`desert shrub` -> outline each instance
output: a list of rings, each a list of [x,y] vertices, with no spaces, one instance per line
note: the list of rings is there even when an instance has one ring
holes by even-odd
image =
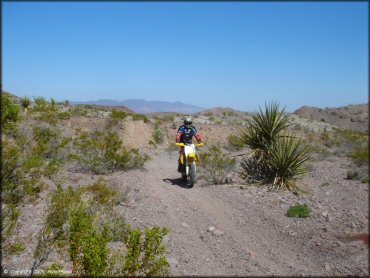
[[[290,217],[306,218],[309,217],[310,213],[311,213],[311,209],[305,204],[295,204],[297,205],[290,206],[287,212],[287,216]]]
[[[55,99],[51,98],[50,101],[51,107],[53,110],[56,109],[57,101],[56,103]]]
[[[1,97],[1,122],[2,132],[6,133],[13,132],[16,128],[21,119],[20,114],[20,107],[12,101],[10,97],[2,94]]]
[[[69,119],[72,115],[70,112],[66,111],[62,112],[59,112],[57,115],[58,119],[63,119],[61,120]]]
[[[240,173],[242,178],[248,180],[255,182],[272,183],[274,187],[281,189],[287,189],[295,193],[303,190],[298,186],[297,181],[306,171],[303,164],[310,159],[310,148],[304,144],[302,140],[297,138],[293,135],[287,133],[287,128],[290,124],[290,115],[284,113],[285,107],[280,111],[278,103],[272,103],[269,105],[265,104],[265,112],[259,107],[259,112],[252,114],[251,119],[247,123],[247,127],[239,130],[238,140],[251,149],[252,153],[247,157],[243,157],[241,164],[242,172]]]
[[[355,148],[352,152],[351,156],[357,165],[368,165],[369,163],[369,151],[368,146],[364,146],[363,148],[359,147],[355,147]]]
[[[69,214],[70,210],[82,202],[82,193],[83,193],[81,188],[77,189],[73,189],[72,187],[68,187],[65,191],[60,184],[57,184],[57,190],[51,194],[51,198],[49,206],[47,211],[46,222],[49,228],[53,230],[55,240],[56,239],[65,239],[64,231],[63,226],[67,221]]]
[[[62,136],[61,130],[56,128],[45,126],[39,125],[33,126],[33,138],[36,143],[36,146],[33,153],[47,159],[53,159],[58,158],[58,152],[63,148],[70,142],[69,138]]]
[[[43,183],[40,179],[42,175],[42,168],[44,161],[38,156],[32,154],[32,150],[30,151],[25,148],[29,145],[21,146],[6,140],[3,141],[2,174],[2,200],[5,204],[17,206],[25,197],[30,196],[32,200],[40,193],[43,187]]]
[[[76,105],[71,108],[71,112],[72,116],[86,116],[88,114],[88,110],[82,106],[80,105]]]
[[[106,228],[102,231],[95,225],[93,223],[94,219],[93,215],[89,214],[85,208],[82,205],[71,210],[68,220],[69,224],[68,239],[69,253],[70,259],[73,265],[72,268],[72,275],[102,276],[106,274],[108,267],[108,261],[107,263],[108,253],[107,244],[109,240],[108,233]]]
[[[49,205],[42,238],[39,242],[36,256],[38,261],[46,261],[48,253],[41,250],[57,248],[59,252],[68,252],[69,257],[72,264],[72,274],[88,276],[110,276],[114,275],[125,276],[153,276],[169,274],[169,265],[164,255],[166,247],[163,243],[163,237],[169,233],[169,229],[160,227],[146,228],[144,232],[138,229],[134,229],[119,216],[101,213],[101,209],[106,206],[111,210],[111,203],[106,200],[110,200],[118,193],[107,187],[104,180],[100,180],[92,185],[85,185],[77,189],[70,188],[63,190],[59,184],[55,193],[51,193],[51,201]],[[115,252],[108,248],[108,242],[122,242],[124,247]],[[94,194],[93,200],[86,198],[87,194]],[[40,262],[37,267],[41,266]]]
[[[244,145],[242,141],[241,141],[239,137],[233,134],[232,134],[228,136],[227,139],[229,146],[231,146],[233,148],[237,150],[240,150],[243,146],[244,148]]]
[[[363,183],[369,184],[369,177],[365,177],[367,178],[364,178],[360,181]]]
[[[7,255],[18,255],[24,252],[26,248],[25,243],[21,241],[17,241],[13,243],[8,245],[3,246],[4,249],[3,249]]]
[[[40,96],[38,97],[34,97],[34,101],[35,105],[33,108],[33,111],[39,111],[37,112],[49,110],[49,104],[45,98]]]
[[[143,123],[147,123],[149,122],[149,118],[145,115],[141,114],[132,114],[132,118],[134,121],[138,121],[141,120],[145,122]]]
[[[122,146],[122,142],[116,132],[109,131],[105,133],[99,131],[95,131],[90,133],[86,132],[82,132],[78,138],[74,142],[74,144],[77,148],[77,153],[69,156],[77,162],[79,168],[83,171],[90,171],[96,174],[100,174],[120,170],[128,170],[138,168],[142,168],[148,157],[145,155],[140,154],[139,149],[131,149],[129,150]]]
[[[108,184],[101,178],[98,181],[90,185],[88,185],[84,187],[83,188],[84,191],[92,193],[94,196],[93,201],[101,205],[104,204],[113,204],[116,200],[118,193],[109,188]]]
[[[153,136],[154,141],[156,144],[160,144],[163,143],[164,139],[164,135],[160,128],[158,126],[154,131],[152,136]]]
[[[31,101],[29,97],[23,97],[20,99],[21,105],[24,109],[25,110],[26,110],[30,107],[31,103]]]
[[[153,227],[152,229],[146,228],[144,233],[140,230],[136,229],[136,230],[131,229],[126,241],[127,251],[121,258],[121,265],[122,263],[121,273],[125,276],[165,276],[169,275],[169,264],[164,254],[166,250],[166,246],[162,243],[163,239],[169,232],[168,228]]]
[[[1,237],[2,241],[5,241],[14,231],[16,227],[17,221],[20,215],[20,211],[16,206],[12,205],[7,205],[2,208],[1,221]]]
[[[220,184],[224,183],[227,176],[234,168],[236,164],[235,158],[232,158],[226,154],[221,151],[219,147],[215,146],[211,146],[208,151],[200,154],[200,160],[202,164],[202,172],[204,172],[206,178],[210,183],[215,184]]]
[[[56,111],[49,109],[50,110],[45,109],[44,110],[40,110],[39,113],[34,116],[35,119],[39,121],[47,123],[51,125],[56,126],[58,122],[58,114]]]
[[[118,119],[123,120],[127,117],[127,113],[123,111],[118,111],[120,110],[113,109],[111,112],[110,117],[114,119]]]

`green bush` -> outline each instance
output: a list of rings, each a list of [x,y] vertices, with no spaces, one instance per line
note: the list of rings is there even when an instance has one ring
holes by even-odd
[[[146,115],[140,114],[132,114],[132,119],[135,121],[143,120],[145,122],[143,123],[148,123],[149,121],[148,117]]]
[[[93,201],[101,205],[104,204],[111,204],[113,205],[117,198],[117,192],[112,190],[108,187],[108,183],[104,182],[102,178],[101,177],[98,181],[90,185],[83,187],[84,191],[90,192],[93,193],[94,197]]]
[[[298,139],[293,135],[287,133],[287,128],[289,125],[290,115],[284,113],[285,107],[280,112],[278,103],[273,103],[266,106],[264,112],[260,107],[258,112],[252,115],[252,119],[247,121],[247,128],[241,129],[237,140],[253,150],[247,158],[243,158],[241,164],[242,170],[241,177],[255,182],[272,183],[274,187],[282,189],[287,189],[296,194],[300,191],[305,192],[297,185],[297,179],[306,173],[304,163],[310,159],[310,154],[311,150],[305,145],[301,139]]]
[[[166,246],[162,243],[163,239],[169,232],[168,228],[153,227],[152,229],[146,228],[144,233],[140,230],[130,230],[126,243],[127,247],[127,251],[121,258],[121,273],[124,276],[165,276],[169,275],[169,264],[164,254],[166,251]]]
[[[15,130],[17,125],[20,121],[21,120],[20,113],[20,109],[19,105],[13,103],[13,102],[10,97],[2,94],[1,98],[1,118],[2,132],[7,133],[11,132]]]
[[[110,276],[114,275],[125,276],[161,276],[169,274],[169,265],[165,257],[166,247],[163,243],[163,237],[169,233],[169,229],[160,227],[146,228],[144,232],[138,229],[133,229],[130,225],[125,223],[118,215],[101,213],[104,205],[112,212],[112,207],[109,200],[118,193],[108,188],[104,180],[100,180],[92,185],[86,185],[76,189],[70,187],[65,191],[59,184],[56,191],[52,193],[45,224],[44,233],[39,242],[36,255],[37,261],[46,261],[47,257],[45,250],[49,248],[57,248],[60,253],[67,249],[72,266],[72,275],[97,276]],[[108,242],[121,242],[125,247],[114,252],[108,248]],[[85,195],[91,193],[95,196],[92,201]],[[51,237],[47,235],[48,231]]]
[[[35,106],[33,107],[33,111],[37,111],[41,112],[46,111],[50,109],[49,103],[47,101],[44,97],[38,96],[40,97],[34,97],[34,100]]]
[[[232,134],[227,137],[228,144],[237,150],[241,149],[244,145],[243,143],[238,136]]]
[[[164,139],[164,135],[162,131],[158,128],[156,128],[153,133],[153,137],[154,141],[156,144],[160,144],[163,143]]]
[[[235,158],[232,158],[226,154],[221,151],[219,147],[215,146],[210,146],[209,151],[200,154],[200,161],[202,165],[201,171],[203,172],[207,180],[212,184],[220,184],[224,183],[227,176],[231,171],[235,168],[236,162]]]
[[[368,146],[363,146],[365,147],[355,147],[355,148],[352,153],[351,156],[357,165],[368,165],[369,163],[369,150]]]
[[[93,224],[94,217],[88,213],[86,209],[82,206],[80,206],[71,210],[68,220],[70,225],[68,235],[69,256],[72,263],[72,275],[101,276],[107,274],[108,266],[107,257],[108,259],[108,251],[107,244],[109,240],[107,229],[100,231],[98,227]]]
[[[2,167],[2,202],[8,205],[12,205],[16,206],[28,196],[33,200],[36,198],[43,188],[43,184],[41,178],[43,174],[43,166],[45,162],[39,155],[35,154],[33,148],[29,149],[29,143],[23,143],[21,134],[16,142],[11,142],[8,140],[3,140]]]
[[[56,111],[49,109],[50,110],[44,109],[46,110],[40,110],[39,113],[34,116],[35,119],[39,121],[47,123],[51,125],[56,126],[58,122],[58,115],[59,115]]]
[[[127,117],[127,113],[123,111],[118,111],[120,110],[113,109],[111,112],[110,117],[114,119],[118,119],[123,120]]]
[[[82,106],[80,105],[76,105],[71,108],[71,112],[72,116],[86,116],[88,114],[88,110]]]
[[[367,176],[365,179],[364,177],[361,181],[362,183],[366,183],[369,184],[369,179]]]
[[[301,218],[305,218],[309,217],[310,213],[311,213],[311,209],[305,204],[301,205],[302,204],[295,204],[297,205],[290,206],[287,212],[287,216],[290,217]]]
[[[65,112],[61,112],[57,114],[58,119],[62,119],[63,120],[68,119],[72,116],[70,112],[66,111]]]
[[[74,141],[74,145],[77,147],[77,152],[69,157],[78,162],[77,165],[82,171],[90,171],[96,174],[103,174],[109,172],[120,170],[128,170],[138,168],[142,168],[148,157],[139,153],[138,149],[134,149],[128,150],[122,146],[122,142],[116,132],[110,131],[104,133],[99,131],[95,131],[90,133],[82,132],[78,138]]]
[[[26,248],[24,242],[18,241],[17,242],[4,246],[4,249],[3,249],[7,255],[18,255],[24,252]]]

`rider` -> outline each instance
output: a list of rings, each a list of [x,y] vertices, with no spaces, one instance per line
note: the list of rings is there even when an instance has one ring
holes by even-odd
[[[192,124],[192,118],[188,115],[184,120],[184,124],[180,126],[177,132],[176,138],[176,142],[179,143],[181,142],[187,144],[191,144],[192,142],[192,137],[194,136],[199,144],[200,142],[201,144],[201,139],[200,135],[196,130],[196,129]],[[178,172],[181,172],[182,168],[181,165],[180,158],[184,151],[184,147],[181,147],[179,160],[178,161]]]

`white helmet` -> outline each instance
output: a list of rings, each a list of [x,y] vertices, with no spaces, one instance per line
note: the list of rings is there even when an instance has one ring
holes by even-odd
[[[184,120],[184,125],[189,126],[193,125],[192,124],[192,118],[189,116],[187,116]]]

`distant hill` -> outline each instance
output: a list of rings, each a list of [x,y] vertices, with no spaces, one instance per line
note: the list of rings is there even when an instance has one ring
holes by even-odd
[[[208,109],[198,112],[197,115],[200,116],[207,116],[224,117],[228,116],[229,117],[239,117],[243,118],[250,115],[248,112],[239,111],[228,107],[215,107],[213,108]]]
[[[204,108],[192,105],[187,104],[177,101],[178,102],[155,101],[149,101],[138,99],[130,99],[122,101],[111,100],[107,99],[101,99],[96,101],[73,101],[72,104],[88,104],[108,106],[123,106],[128,108],[138,113],[144,113],[144,114],[156,112],[175,112],[185,114],[192,114],[204,110]]]
[[[323,109],[315,107],[304,106],[295,111],[294,114],[304,118],[320,121],[332,124],[342,128],[357,130],[362,131],[368,131],[369,124],[368,111],[368,104],[360,104],[356,105],[350,105],[342,107],[336,108],[327,108]]]

